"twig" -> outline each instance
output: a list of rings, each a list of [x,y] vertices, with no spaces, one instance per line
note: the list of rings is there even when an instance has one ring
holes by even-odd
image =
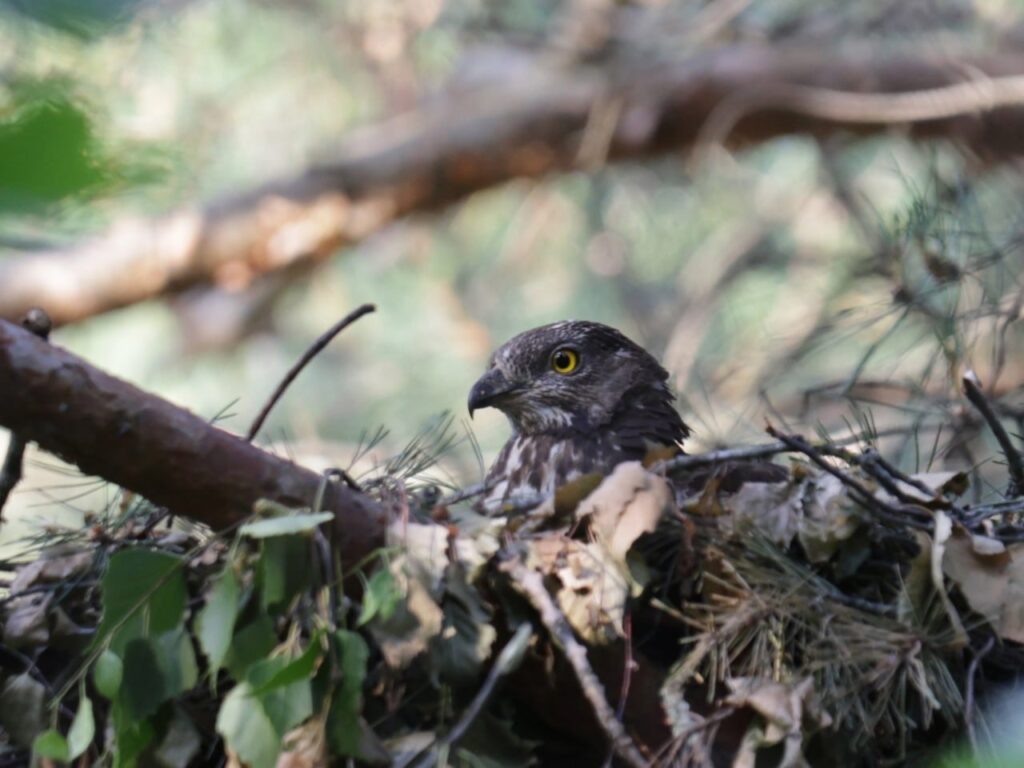
[[[979,664],[995,645],[995,636],[990,636],[984,645],[974,654],[967,671],[967,682],[965,696],[965,704],[964,713],[966,730],[974,753],[978,754],[978,746],[974,723],[975,693],[975,680]]]
[[[1024,491],[1024,461],[981,389],[980,382],[974,371],[969,370],[964,375],[962,380],[965,394],[970,403],[977,409],[992,431],[1005,456],[1011,481],[1005,495],[1013,497],[1022,495]]]
[[[673,763],[680,749],[684,747],[689,739],[696,734],[720,723],[735,713],[735,707],[727,706],[705,717],[699,722],[685,729],[672,739],[672,749],[661,764],[669,765]]]
[[[698,468],[727,461],[765,458],[794,450],[792,446],[782,441],[758,445],[727,448],[693,455],[685,454],[652,465],[650,471],[657,473],[663,472],[668,473],[678,470]],[[830,446],[846,446],[867,440],[873,437],[884,437],[902,434],[906,431],[900,427],[868,435],[864,434],[852,435],[826,443],[816,443],[811,446],[818,450]]]
[[[0,474],[0,523],[2,523],[2,513],[11,492],[22,478],[23,462],[24,453],[28,442],[12,430],[10,437],[6,455]],[[43,340],[47,340],[52,329],[52,322],[46,312],[40,308],[33,308],[27,312],[21,322],[22,326]]]
[[[588,661],[585,647],[577,641],[564,616],[545,587],[541,573],[527,568],[517,557],[505,562],[501,568],[511,576],[512,586],[523,594],[538,613],[542,622],[553,640],[562,650],[574,674],[602,729],[608,738],[615,752],[623,763],[633,768],[647,768],[648,763],[626,731],[608,702],[601,684]]]
[[[793,449],[805,455],[815,464],[838,479],[853,492],[851,497],[876,517],[896,525],[905,525],[925,530],[930,529],[930,523],[915,519],[906,514],[910,507],[897,508],[875,497],[860,481],[826,461],[819,450],[807,442],[801,437],[782,434],[769,425],[766,430],[769,434],[787,444]]]
[[[341,331],[364,315],[374,312],[377,308],[372,304],[364,304],[347,315],[318,338],[305,352],[286,374],[253,422],[245,438],[250,443],[258,433],[270,412],[287,389],[306,365],[330,343]]]
[[[437,503],[440,506],[449,506],[461,501],[485,494],[491,487],[485,483],[477,483],[458,490],[441,498]]]
[[[532,625],[528,622],[521,625],[500,653],[489,671],[483,684],[458,721],[443,739],[437,740],[435,748],[427,748],[427,754],[416,763],[413,768],[428,768],[435,764],[438,752],[448,749],[460,741],[487,704],[501,679],[518,667],[522,659],[533,631]]]

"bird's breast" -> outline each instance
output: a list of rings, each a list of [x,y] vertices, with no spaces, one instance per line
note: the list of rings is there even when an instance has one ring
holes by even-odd
[[[608,473],[618,462],[629,459],[611,436],[566,437],[543,435],[520,435],[511,438],[502,450],[488,473],[487,483],[491,488],[486,498],[487,503],[552,494],[559,487],[583,475],[595,472]]]

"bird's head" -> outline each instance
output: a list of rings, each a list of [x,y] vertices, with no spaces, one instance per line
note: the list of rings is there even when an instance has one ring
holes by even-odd
[[[491,358],[487,372],[472,386],[468,402],[470,414],[477,409],[493,406],[507,415],[517,433],[528,434],[581,432],[610,423],[624,406],[668,405],[673,399],[666,384],[668,374],[652,356],[617,330],[599,323],[583,321],[564,321],[529,330],[516,336],[497,349]]]

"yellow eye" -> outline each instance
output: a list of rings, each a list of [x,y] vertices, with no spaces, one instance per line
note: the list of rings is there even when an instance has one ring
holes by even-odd
[[[578,367],[579,361],[578,353],[568,348],[560,348],[553,353],[551,359],[551,365],[554,371],[563,375],[572,373]]]

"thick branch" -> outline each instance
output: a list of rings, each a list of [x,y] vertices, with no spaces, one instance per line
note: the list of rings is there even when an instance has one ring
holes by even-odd
[[[44,341],[16,325],[0,320],[0,425],[92,474],[129,489],[174,512],[221,529],[249,515],[256,500],[264,497],[292,506],[311,506],[321,485],[320,475],[268,453],[174,405],[96,369],[77,356]],[[322,508],[338,513],[337,538],[343,563],[357,562],[383,543],[384,512],[372,501],[339,483],[326,483]]]
[[[736,46],[665,64],[635,56],[636,65],[569,68],[538,64],[471,88],[453,89],[414,112],[366,129],[344,141],[337,161],[204,210],[183,211],[161,219],[125,222],[103,237],[77,247],[26,255],[0,262],[0,317],[17,318],[34,305],[44,306],[58,325],[196,284],[244,285],[253,276],[302,261],[317,259],[364,238],[402,216],[439,207],[514,178],[532,177],[608,161],[652,156],[710,142],[743,144],[792,133],[827,135],[842,131],[872,133],[903,125],[914,136],[952,139],[990,158],[1022,153],[1024,144],[1024,54],[969,56],[912,54],[884,57],[873,51],[815,51]]]

